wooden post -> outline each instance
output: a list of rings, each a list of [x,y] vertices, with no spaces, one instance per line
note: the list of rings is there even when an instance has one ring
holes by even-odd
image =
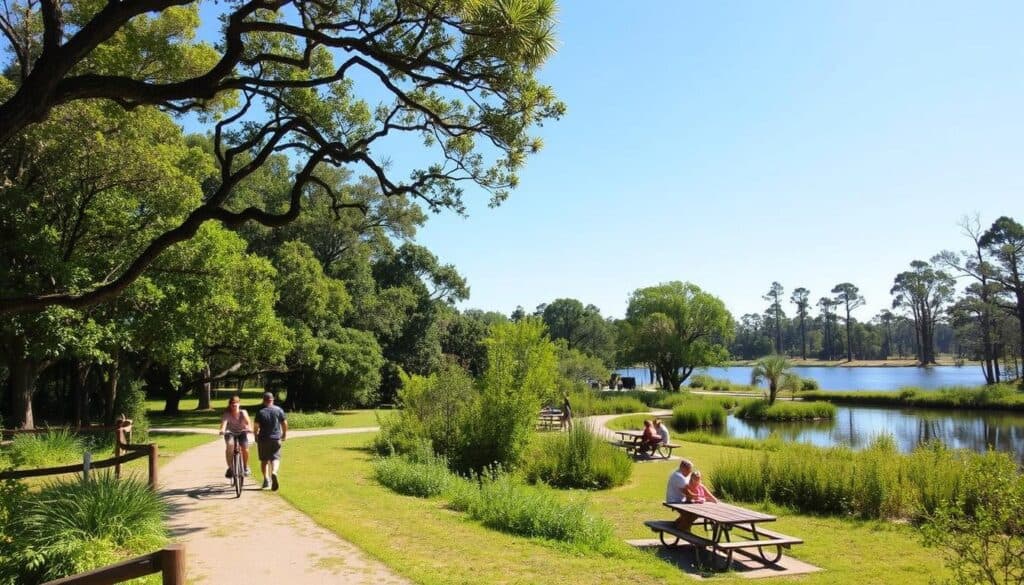
[[[90,478],[91,458],[91,452],[86,451],[83,456],[83,482],[88,482]]]
[[[186,581],[185,548],[183,544],[172,544],[165,547],[161,552],[162,581],[163,585],[185,585]]]
[[[149,455],[148,459],[149,465],[149,486],[153,491],[157,491],[158,475],[157,465],[158,451],[158,446],[154,443],[148,445],[149,449]]]
[[[122,454],[121,447],[124,437],[123,427],[125,422],[122,414],[115,422],[115,437],[114,454],[115,458],[119,457]],[[121,479],[121,465],[119,461],[118,463],[115,463],[114,469],[115,479]]]

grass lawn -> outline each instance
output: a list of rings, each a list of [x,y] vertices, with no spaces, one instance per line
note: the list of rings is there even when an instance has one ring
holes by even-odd
[[[584,584],[640,582],[693,583],[692,578],[652,554],[624,545],[606,554],[580,552],[562,544],[518,537],[490,530],[445,507],[442,501],[399,496],[372,480],[371,456],[364,448],[372,434],[299,438],[289,449],[282,480],[282,496],[322,524],[418,583],[525,583]],[[923,548],[913,527],[885,522],[865,522],[799,515],[784,510],[770,509],[781,518],[771,529],[803,538],[807,543],[793,548],[791,554],[826,571],[794,578],[777,578],[771,582],[830,583],[928,583],[931,578],[944,576],[937,551]],[[666,480],[677,462],[635,463],[633,478],[626,486],[603,492],[566,492],[566,497],[587,497],[594,511],[612,522],[620,539],[650,538],[652,534],[641,523],[647,519],[671,519],[661,504]],[[718,461],[744,453],[733,448],[684,443],[684,453],[709,472]],[[749,581],[726,574],[714,577],[715,582],[736,583]]]
[[[214,410],[197,412],[198,398],[182,399],[179,404],[179,413],[175,415],[168,415],[163,412],[165,401],[161,399],[146,399],[147,416],[152,427],[197,428],[219,428],[220,418],[230,396],[236,394],[234,390],[223,389],[215,391],[212,401]],[[335,423],[328,428],[348,428],[378,426],[378,415],[382,418],[390,415],[391,410],[383,409],[335,411]],[[241,405],[252,417],[261,406],[263,390],[259,389],[247,389],[241,395]]]

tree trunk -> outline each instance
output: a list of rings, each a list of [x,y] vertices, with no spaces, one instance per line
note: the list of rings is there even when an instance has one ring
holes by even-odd
[[[104,412],[104,423],[109,425],[113,424],[116,416],[115,409],[120,372],[120,357],[115,355],[112,362],[104,367],[106,371],[103,380]]]
[[[12,399],[12,413],[14,428],[29,429],[34,429],[34,418],[32,406],[32,399],[39,372],[34,360],[23,359],[12,359],[9,363],[10,388]]]
[[[204,367],[200,374],[202,377],[201,384],[198,390],[198,401],[197,410],[210,410],[212,407],[212,400],[211,396],[212,392],[211,371],[208,362]]]
[[[847,304],[846,317],[847,348],[847,354],[848,362],[853,362],[852,341],[852,324],[850,314],[849,304]]]
[[[74,406],[74,414],[73,418],[74,425],[78,427],[87,426],[89,422],[89,401],[87,383],[92,364],[75,358],[72,363],[72,398]]]
[[[807,360],[806,344],[805,323],[805,319],[803,315],[801,315],[800,325],[801,335],[801,355],[802,359]]]

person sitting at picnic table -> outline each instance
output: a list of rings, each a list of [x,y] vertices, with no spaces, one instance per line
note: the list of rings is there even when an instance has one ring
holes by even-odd
[[[655,430],[651,420],[644,420],[643,422],[644,426],[643,433],[641,437],[641,443],[645,445],[652,444],[656,444],[660,441],[660,437]]]
[[[686,491],[690,483],[693,471],[693,463],[686,459],[682,459],[677,469],[670,475],[666,489],[665,502],[669,504],[677,504],[686,503],[687,500]],[[694,515],[684,512],[680,512],[678,517],[675,522],[675,526],[682,530],[689,531],[696,518]]]
[[[685,498],[687,503],[706,503],[704,502],[718,503],[718,499],[710,492],[702,482],[702,476],[700,470],[693,470],[690,476],[689,481],[684,491]]]
[[[668,429],[664,423],[659,419],[654,419],[654,423],[655,429],[659,437],[659,443],[664,445],[670,443],[670,437]]]

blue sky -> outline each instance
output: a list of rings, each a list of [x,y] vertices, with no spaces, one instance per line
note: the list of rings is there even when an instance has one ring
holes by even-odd
[[[890,303],[891,280],[913,260],[967,245],[956,226],[962,215],[978,213],[986,225],[1001,214],[1024,220],[1024,75],[1023,4],[1016,2],[943,3],[833,2],[650,2],[628,7],[620,2],[561,2],[558,51],[540,74],[569,106],[566,117],[539,130],[546,148],[529,162],[519,187],[502,207],[489,209],[485,193],[468,193],[470,216],[434,215],[417,239],[467,276],[473,296],[462,306],[507,312],[568,296],[599,306],[604,314],[621,318],[632,290],[670,280],[689,280],[723,299],[735,316],[764,309],[762,296],[776,279],[789,291],[798,286],[809,288],[815,300],[844,280],[858,285],[869,303],[856,315],[865,320]]]

